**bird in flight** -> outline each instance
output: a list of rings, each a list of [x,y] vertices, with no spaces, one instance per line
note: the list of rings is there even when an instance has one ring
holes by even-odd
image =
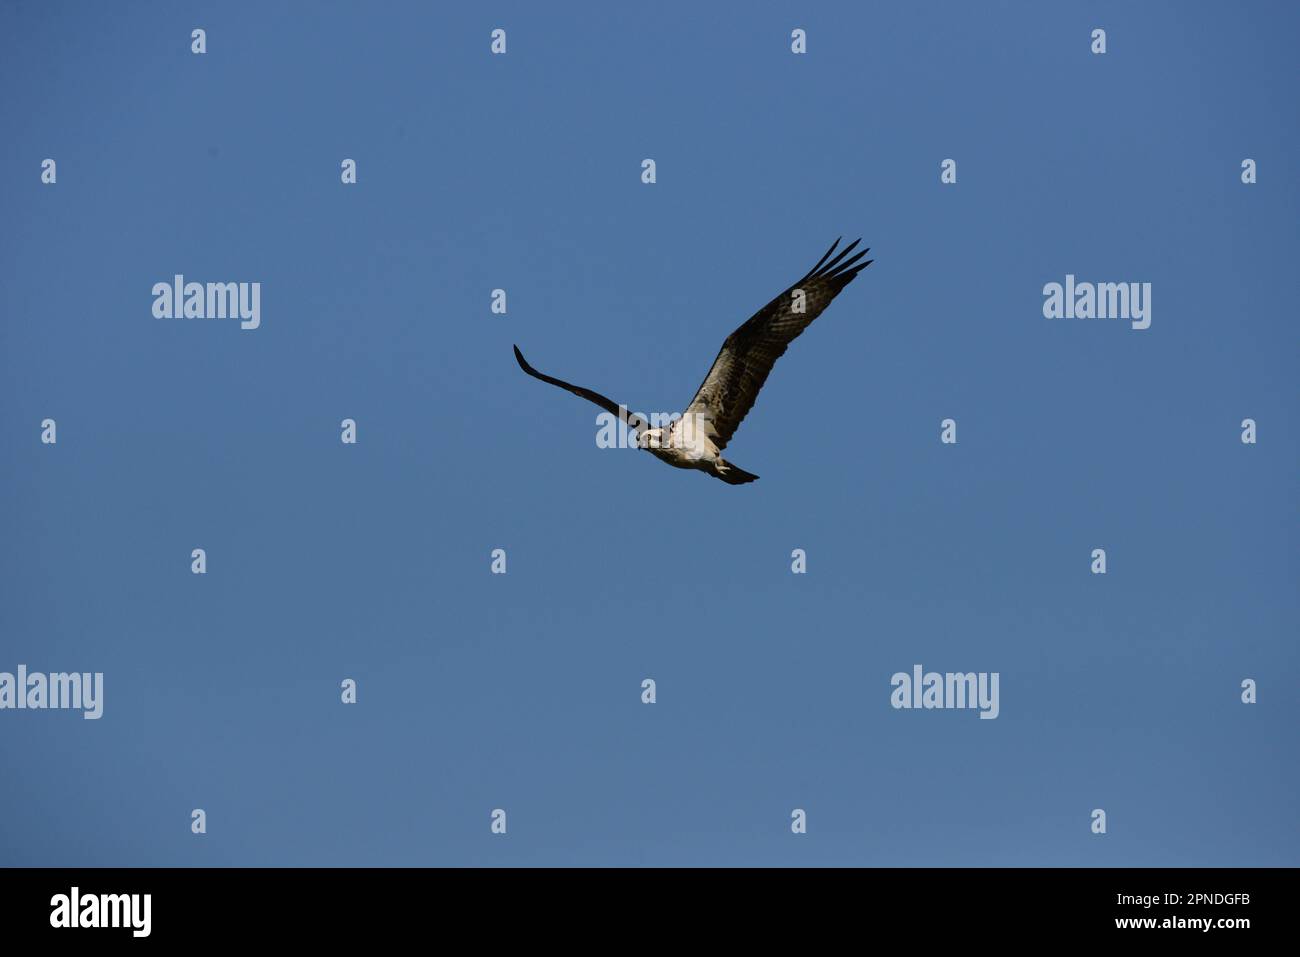
[[[861,240],[856,240],[831,258],[839,245],[839,238],[810,271],[766,305],[727,337],[705,378],[685,412],[668,427],[652,428],[603,395],[539,372],[528,363],[516,344],[514,355],[525,373],[595,403],[634,429],[638,446],[675,467],[701,470],[731,485],[745,484],[759,478],[724,460],[721,454],[752,406],[778,358],[830,303],[872,260],[860,261],[868,249],[849,256]]]

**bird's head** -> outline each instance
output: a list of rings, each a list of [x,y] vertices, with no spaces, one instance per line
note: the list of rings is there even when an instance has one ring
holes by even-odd
[[[661,427],[645,429],[641,437],[640,443],[643,448],[650,449],[667,447],[668,443],[668,436],[665,429]]]

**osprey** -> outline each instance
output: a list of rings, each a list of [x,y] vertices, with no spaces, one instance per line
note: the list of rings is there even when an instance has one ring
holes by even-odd
[[[725,461],[720,455],[753,405],[773,366],[789,345],[872,260],[858,263],[869,248],[847,258],[861,240],[856,240],[831,258],[839,244],[839,238],[810,271],[766,305],[727,337],[705,378],[685,412],[667,428],[651,428],[635,416],[630,422],[625,408],[594,391],[545,375],[529,365],[516,344],[514,354],[524,373],[591,401],[635,429],[638,446],[675,467],[701,470],[731,485],[752,482],[759,477]]]

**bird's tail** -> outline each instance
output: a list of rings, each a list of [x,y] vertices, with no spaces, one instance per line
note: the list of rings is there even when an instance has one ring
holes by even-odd
[[[745,484],[757,480],[759,477],[719,458],[710,473],[728,484],[735,485]]]

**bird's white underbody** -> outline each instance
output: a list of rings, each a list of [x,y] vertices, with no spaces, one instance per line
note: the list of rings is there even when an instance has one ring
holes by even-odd
[[[662,461],[679,468],[709,469],[722,460],[721,451],[701,427],[687,424],[694,420],[690,417],[684,417],[675,421],[668,429],[656,428],[645,430],[643,447]]]

